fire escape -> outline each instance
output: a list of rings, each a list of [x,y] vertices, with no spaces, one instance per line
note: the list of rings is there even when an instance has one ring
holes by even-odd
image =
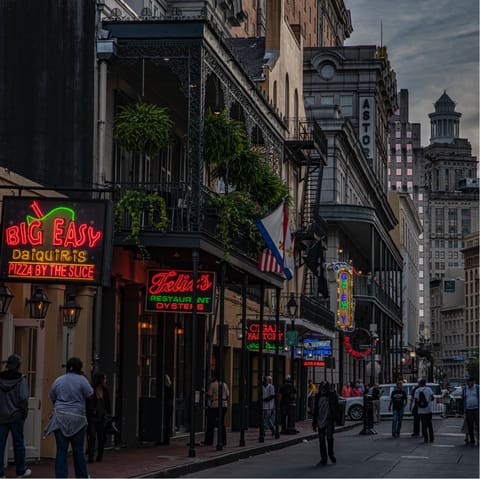
[[[332,330],[334,329],[334,315],[328,308],[328,285],[323,266],[326,247],[327,231],[326,224],[320,216],[320,200],[323,171],[327,157],[327,139],[315,119],[306,121],[298,122],[293,129],[293,135],[285,143],[285,156],[299,166],[303,167],[304,177],[299,180],[304,182],[303,195],[301,199],[298,227],[296,233],[296,244],[302,260],[305,266],[302,280],[301,299],[301,312],[302,316]]]

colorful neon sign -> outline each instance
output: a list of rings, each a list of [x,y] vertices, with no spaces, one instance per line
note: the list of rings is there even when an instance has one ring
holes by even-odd
[[[193,271],[167,270],[148,270],[146,302],[145,311],[150,312],[183,313],[192,313],[193,307]],[[199,271],[196,286],[197,297],[196,304],[196,312],[203,314],[212,314],[214,306],[215,280],[215,273],[211,272]]]
[[[284,325],[283,321],[277,334],[276,322],[274,321],[267,320],[263,322],[263,332],[262,336],[263,344],[263,349],[267,351],[277,349],[282,350],[284,346]],[[246,346],[248,350],[259,350],[260,344],[260,321],[247,321],[247,344]]]
[[[334,270],[337,274],[337,327],[343,331],[349,332],[354,330],[354,308],[355,308],[353,296],[353,269],[351,265],[347,263],[336,263],[334,266]]]
[[[27,197],[4,197],[2,223],[1,275],[2,279],[11,281],[98,284],[105,284],[107,279],[103,279],[106,241],[104,231],[111,231],[111,213],[112,209],[107,201],[79,200]]]
[[[371,349],[369,348],[367,349],[363,352],[355,350],[353,347],[349,336],[345,336],[344,339],[344,345],[347,352],[347,353],[356,358],[363,358],[370,355],[371,353]]]

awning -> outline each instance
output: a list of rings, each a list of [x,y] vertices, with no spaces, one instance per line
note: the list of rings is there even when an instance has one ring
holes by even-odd
[[[335,331],[328,330],[328,329],[320,325],[314,323],[306,319],[302,318],[295,318],[295,325],[296,327],[300,326],[312,332],[317,333],[330,338],[335,338]],[[292,319],[282,316],[281,315],[280,320],[285,321],[286,325],[291,325]]]

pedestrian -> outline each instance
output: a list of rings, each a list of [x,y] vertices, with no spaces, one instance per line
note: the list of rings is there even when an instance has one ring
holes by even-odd
[[[352,396],[352,388],[351,386],[347,381],[342,388],[341,395],[343,398],[347,398]]]
[[[381,419],[380,414],[380,399],[382,392],[380,388],[378,383],[375,383],[370,389],[369,393],[371,394],[372,398],[374,417],[374,422],[375,422],[379,423]]]
[[[406,392],[403,389],[403,381],[398,381],[395,389],[392,391],[389,405],[388,410],[392,410],[392,437],[400,437],[400,433],[403,419],[404,409],[407,404],[408,400]]]
[[[336,458],[334,452],[334,438],[333,438],[335,423],[335,419],[338,407],[338,397],[334,389],[330,389],[329,382],[321,382],[319,389],[315,399],[312,426],[314,430],[318,430],[319,445],[320,451],[320,461],[317,465],[323,465],[327,464],[327,453],[332,463],[336,463]]]
[[[313,413],[314,398],[316,394],[316,386],[312,381],[311,379],[308,380],[307,393],[307,414],[309,418],[311,418]]]
[[[351,396],[354,397],[361,397],[363,396],[363,392],[358,383],[354,384],[355,383],[351,383],[352,391]]]
[[[430,442],[434,442],[434,437],[432,419],[432,403],[434,399],[434,394],[430,387],[426,386],[426,379],[420,379],[419,384],[415,392],[414,398],[418,406],[418,413],[420,418],[422,433],[425,443]]]
[[[296,392],[293,386],[290,375],[287,375],[284,382],[279,390],[279,397],[281,420],[281,433],[285,434],[285,433],[289,432],[287,427],[287,423],[291,422],[289,416],[289,407],[290,403],[294,400],[294,396]]]
[[[411,436],[414,437],[418,437],[420,434],[420,417],[418,413],[418,405],[416,400],[415,399],[415,393],[417,389],[420,385],[420,381],[418,381],[417,385],[412,389],[411,398],[410,409],[412,413],[413,419],[413,431]]]
[[[68,478],[68,467],[67,456],[69,445],[71,445],[76,478],[89,478],[84,450],[85,432],[87,428],[86,407],[86,400],[94,395],[94,391],[82,371],[83,363],[78,357],[70,357],[66,365],[66,373],[55,380],[49,392],[49,398],[53,401],[54,407],[50,421],[46,427],[44,437],[54,432],[56,441],[55,478]]]
[[[103,459],[104,448],[106,439],[106,430],[105,428],[108,416],[112,415],[110,396],[109,391],[106,385],[106,376],[103,372],[94,373],[92,384],[94,392],[93,396],[86,401],[86,412],[88,425],[87,430],[87,449],[88,463],[94,463],[95,447],[97,444],[97,452],[96,461],[100,463]]]
[[[173,386],[169,375],[165,373],[164,380],[164,410],[163,433],[163,441],[160,443],[163,445],[169,445],[172,434],[172,421],[174,401]]]
[[[272,437],[275,436],[275,428],[274,424],[275,410],[275,389],[272,383],[272,376],[265,376],[264,378],[262,390],[263,404],[263,410],[264,432],[268,429],[271,431]]]
[[[477,446],[479,443],[479,385],[475,383],[474,378],[471,374],[466,377],[466,385],[462,388],[463,406],[468,435],[470,444],[475,444],[475,436],[477,441]]]
[[[220,432],[223,445],[226,446],[226,430],[224,420],[227,408],[229,396],[229,390],[226,383],[222,381],[222,406],[219,408],[219,396],[220,384],[216,372],[212,371],[211,376],[211,381],[208,388],[207,395],[209,402],[209,406],[207,410],[207,424],[205,438],[203,445],[213,445],[214,433],[215,427],[219,422],[219,414],[222,414],[222,429]]]
[[[29,393],[25,377],[19,371],[21,363],[21,357],[16,354],[12,354],[7,358],[5,370],[0,373],[0,477],[5,477],[4,464],[5,451],[9,432],[11,433],[12,439],[15,463],[17,477],[29,477],[32,473],[31,469],[27,468],[25,447],[24,440],[24,426],[28,411],[28,401]]]

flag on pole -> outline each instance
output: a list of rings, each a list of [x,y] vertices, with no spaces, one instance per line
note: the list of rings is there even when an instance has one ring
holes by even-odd
[[[258,227],[268,247],[269,255],[265,253],[265,249],[261,254],[258,268],[262,271],[277,272],[273,269],[278,267],[288,280],[292,279],[294,270],[294,239],[288,221],[288,216],[285,204],[282,202],[270,215],[256,222],[257,227]],[[277,266],[268,256],[273,256]]]

